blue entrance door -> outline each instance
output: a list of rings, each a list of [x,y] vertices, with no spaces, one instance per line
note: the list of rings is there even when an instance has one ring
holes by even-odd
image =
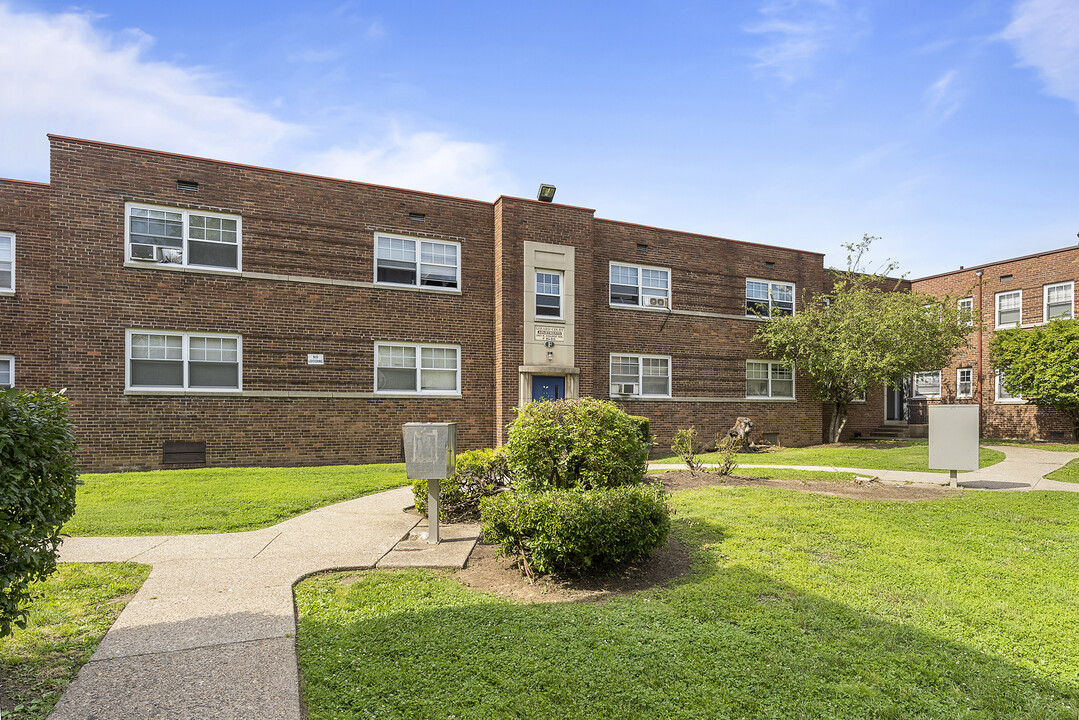
[[[532,376],[532,400],[556,400],[565,398],[565,377],[551,376]]]

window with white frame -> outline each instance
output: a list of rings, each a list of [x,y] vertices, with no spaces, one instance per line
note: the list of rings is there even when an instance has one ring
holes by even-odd
[[[14,387],[14,357],[9,355],[0,355],[0,390]]]
[[[995,294],[996,310],[996,327],[1012,327],[1021,324],[1022,318],[1022,290],[1016,290],[1014,291],[1003,292]]]
[[[966,326],[973,326],[973,298],[965,298],[959,299],[957,305],[960,312],[961,319],[960,322]]]
[[[455,395],[460,393],[460,347],[455,345],[435,345],[404,343],[375,343],[375,391],[381,393],[406,394]]]
[[[609,304],[615,306],[666,308],[670,307],[670,269],[611,262],[609,281]]]
[[[610,379],[612,395],[631,395],[641,397],[671,397],[670,375],[671,361],[670,356],[646,355],[621,355],[611,354],[610,359]]]
[[[971,398],[973,395],[973,368],[957,368],[956,393],[956,398]]]
[[[746,368],[746,398],[794,398],[794,371],[791,365],[777,362],[748,360]]]
[[[535,316],[539,318],[562,319],[563,277],[562,271],[536,270],[535,275]]]
[[[1018,403],[1023,402],[1023,397],[1019,392],[1013,393],[1009,392],[1005,387],[1004,382],[1004,375],[1001,370],[997,370],[995,380],[995,400],[998,402],[1013,402]]]
[[[11,233],[0,233],[0,293],[13,293],[15,289],[15,235]]]
[[[1074,285],[1072,281],[1043,286],[1044,299],[1043,318],[1045,322],[1060,318],[1073,318],[1074,303],[1073,299]]]
[[[912,375],[912,398],[939,398],[941,393],[941,371],[933,371],[917,372]]]
[[[448,290],[460,289],[460,244],[453,242],[417,239],[379,233],[375,235],[376,253],[375,283]]]
[[[236,391],[242,389],[241,368],[242,336],[232,334],[127,330],[127,389],[225,391]]]
[[[126,234],[127,260],[138,262],[150,262],[188,267],[241,270],[241,220],[240,216],[175,208],[140,205],[128,203],[126,207],[127,213]]]
[[[746,279],[746,290],[745,311],[747,316],[767,318],[780,315],[790,315],[794,313],[794,305],[795,285],[791,283],[752,279]]]

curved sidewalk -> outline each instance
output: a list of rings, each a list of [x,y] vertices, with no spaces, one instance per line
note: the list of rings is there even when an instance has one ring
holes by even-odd
[[[296,622],[292,587],[296,581],[317,571],[382,567],[463,567],[478,538],[478,525],[444,525],[439,546],[408,539],[422,518],[403,511],[413,504],[411,488],[404,487],[325,507],[261,530],[228,534],[145,537],[67,537],[60,548],[60,562],[129,561],[153,565],[150,576],[104,637],[98,649],[60,699],[49,720],[170,720],[202,718],[248,720],[300,720],[302,716],[295,642]]]
[[[1029,447],[982,445],[1002,452],[1007,456],[1002,462],[976,471],[960,473],[958,480],[959,487],[969,489],[1021,491],[1050,490],[1069,492],[1079,492],[1079,484],[1049,480],[1043,476],[1079,457],[1079,453],[1046,451]],[[884,482],[946,485],[950,482],[947,474],[940,473],[825,466],[750,464],[738,464],[743,468],[756,468],[843,472],[878,478]],[[685,464],[649,464],[649,470],[686,469]],[[705,467],[717,467],[713,463]]]

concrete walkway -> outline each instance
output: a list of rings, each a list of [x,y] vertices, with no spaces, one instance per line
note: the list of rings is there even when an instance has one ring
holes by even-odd
[[[60,562],[130,561],[152,565],[150,576],[107,633],[96,652],[64,694],[49,720],[144,720],[219,719],[300,720],[302,716],[295,642],[296,624],[292,587],[297,580],[321,570],[385,567],[463,567],[479,536],[478,525],[442,526],[442,543],[434,547],[414,538],[420,517],[403,511],[413,504],[411,488],[401,488],[322,508],[259,531],[213,535],[65,539],[60,550]]]
[[[960,473],[958,480],[959,487],[971,489],[1020,491],[1051,490],[1079,493],[1079,484],[1048,480],[1043,476],[1079,457],[1079,453],[1045,451],[1029,447],[982,445],[1005,453],[1006,458],[998,464],[970,472]],[[818,471],[846,472],[869,477],[876,477],[885,482],[945,485],[949,483],[948,475],[939,473],[825,466],[770,465],[765,464],[738,464],[739,468],[761,468]],[[648,466],[650,470],[686,469],[685,464],[665,464],[653,463]],[[713,463],[705,467],[717,467]]]

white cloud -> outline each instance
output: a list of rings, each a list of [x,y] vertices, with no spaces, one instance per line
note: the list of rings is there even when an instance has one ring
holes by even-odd
[[[0,28],[4,28],[4,41],[0,45],[0,108],[4,108],[0,140],[0,176],[42,181],[48,178],[47,132],[240,162],[303,170],[411,188],[491,199],[498,194],[497,183],[506,179],[497,169],[497,159],[491,145],[454,139],[442,133],[400,131],[371,134],[369,126],[345,128],[351,137],[372,137],[367,143],[337,141],[324,129],[289,122],[228,92],[221,79],[210,70],[148,60],[147,55],[154,39],[138,29],[112,34],[95,27],[95,16],[81,12],[60,13],[18,12],[0,1]],[[365,123],[392,126],[390,118],[365,119]],[[298,59],[317,61],[325,58],[312,56]]]
[[[340,144],[307,157],[299,169],[311,173],[458,196],[492,200],[507,191],[510,181],[505,174],[492,169],[497,163],[492,147],[482,143],[454,140],[444,134],[432,132],[406,133],[395,127],[378,140]]]
[[[1012,21],[1002,33],[1002,37],[1012,43],[1022,65],[1036,68],[1049,93],[1071,101],[1079,109],[1079,5],[1073,0],[1020,0],[1013,9]]]
[[[946,119],[956,111],[960,104],[956,70],[952,69],[945,73],[926,90],[926,96],[927,110],[932,116],[940,120]]]
[[[865,22],[861,15],[847,10],[836,0],[768,0],[758,9],[763,19],[744,28],[746,32],[766,36],[770,41],[757,51],[755,67],[771,72],[787,82],[792,82],[811,73],[816,59],[828,49],[847,45],[865,32]]]

